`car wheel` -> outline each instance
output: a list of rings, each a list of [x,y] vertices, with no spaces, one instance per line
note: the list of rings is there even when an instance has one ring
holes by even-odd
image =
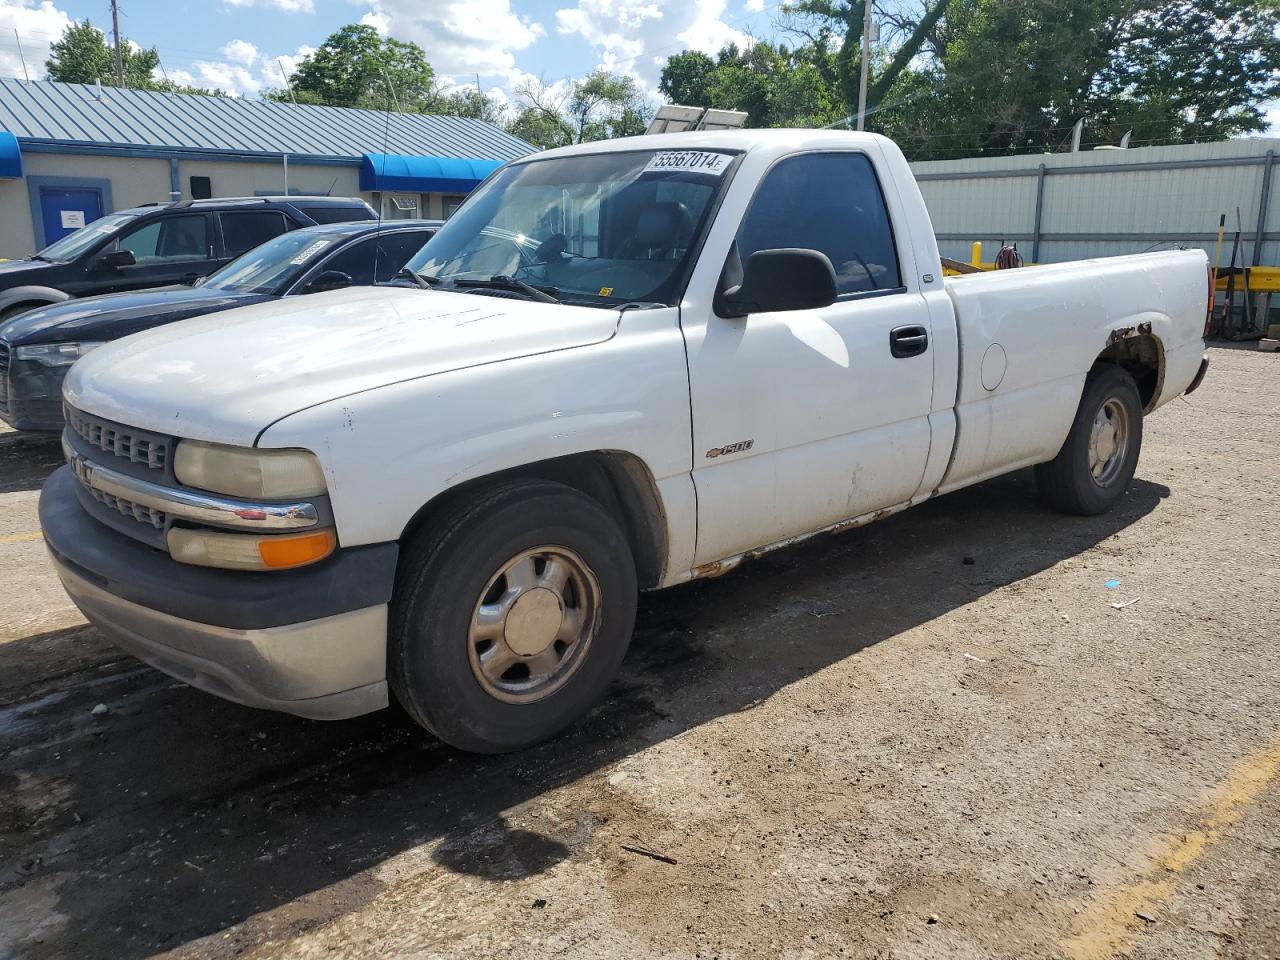
[[[604,692],[624,657],[634,625],[638,581],[631,551],[618,522],[594,499],[564,484],[542,481],[510,481],[490,488],[439,516],[405,545],[392,602],[388,670],[395,698],[413,718],[445,742],[464,750],[486,753],[508,752],[551,737],[582,716]]]
[[[1066,441],[1055,459],[1035,467],[1037,485],[1044,500],[1059,510],[1079,515],[1096,515],[1108,511],[1123,495],[1134,476],[1142,444],[1143,425],[1142,402],[1132,375],[1119,366],[1108,364],[1097,368],[1089,374],[1075,419]]]

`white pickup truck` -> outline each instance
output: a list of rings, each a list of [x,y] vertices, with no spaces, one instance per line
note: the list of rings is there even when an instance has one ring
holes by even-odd
[[[945,279],[929,217],[903,154],[884,137],[841,132],[772,130],[661,135],[542,152],[499,169],[410,263],[399,285],[315,294],[183,322],[106,345],[75,364],[65,384],[67,466],[49,478],[39,507],[46,538],[66,590],[91,622],[135,656],[203,690],[247,704],[333,720],[399,704],[444,741],[475,752],[512,750],[550,736],[581,716],[606,689],[630,642],[638,592],[723,573],[741,560],[820,532],[847,529],[986,478],[1033,465],[1046,501],[1072,514],[1096,514],[1115,504],[1135,473],[1145,414],[1197,386],[1206,368],[1202,335],[1209,289],[1202,251],[1146,254]]]

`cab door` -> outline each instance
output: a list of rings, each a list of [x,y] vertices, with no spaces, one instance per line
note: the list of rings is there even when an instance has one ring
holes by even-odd
[[[934,382],[929,309],[914,276],[900,266],[893,227],[873,163],[862,151],[795,153],[772,164],[746,209],[719,285],[729,284],[754,251],[781,248],[817,249],[828,256],[836,272],[838,299],[828,307],[727,318],[712,313],[703,324],[690,317],[686,328],[694,435],[694,478],[698,502],[697,564],[711,562],[913,499],[922,486],[930,448],[930,413]]]
[[[115,241],[108,245],[91,261],[95,293],[114,292],[188,283],[207,273],[213,250],[213,236],[208,215],[200,212],[182,212],[155,217],[122,233]],[[133,264],[116,267],[102,265],[101,254],[124,251],[133,255]]]

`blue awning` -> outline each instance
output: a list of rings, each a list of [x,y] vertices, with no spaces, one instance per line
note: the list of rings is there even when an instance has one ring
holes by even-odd
[[[19,144],[16,137],[8,131],[0,130],[0,178],[10,178],[17,179],[23,176],[22,160]]]
[[[504,162],[499,160],[452,158],[390,154],[364,154],[361,163],[359,186],[362,191],[454,192],[465,193],[473,189]]]

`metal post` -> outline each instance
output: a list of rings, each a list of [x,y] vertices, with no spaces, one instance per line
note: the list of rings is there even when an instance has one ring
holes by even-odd
[[[857,130],[862,132],[865,128],[865,121],[869,68],[870,44],[870,36],[872,23],[873,7],[872,0],[864,0],[864,19],[861,49],[861,63],[858,110],[857,117]]]
[[[288,158],[287,154],[282,154],[283,168],[283,195],[287,197],[289,194],[289,177]]]
[[[114,46],[114,64],[118,87],[125,87],[125,79],[121,49],[118,4],[117,0],[111,0],[111,6]]]
[[[24,54],[22,47],[18,31],[15,27],[14,31],[17,47],[24,74],[24,81],[29,84],[30,80]]]
[[[297,101],[291,84],[280,59],[277,57],[276,62],[287,90],[288,90],[293,105],[297,107]]]
[[[1272,173],[1275,163],[1275,150],[1268,150],[1264,165],[1252,261],[1252,265],[1256,267],[1261,264],[1262,251],[1267,223],[1267,215],[1270,202]]]
[[[1035,204],[1031,258],[1031,263],[1040,263],[1040,252],[1044,191],[1046,175],[1046,165],[1041,163],[1038,169]]]

